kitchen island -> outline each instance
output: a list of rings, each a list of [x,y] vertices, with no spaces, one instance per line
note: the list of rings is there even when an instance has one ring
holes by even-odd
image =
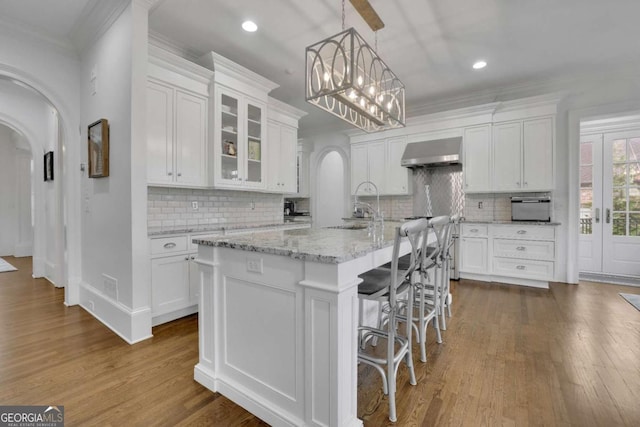
[[[357,331],[359,310],[357,293],[358,275],[391,260],[395,227],[388,226],[375,241],[363,230],[329,229],[306,229],[257,233],[248,235],[193,239],[198,245],[198,262],[200,266],[199,362],[194,369],[194,379],[211,390],[222,394],[270,424],[277,426],[359,426],[363,424],[357,417]],[[409,241],[402,243],[401,254],[410,253]]]

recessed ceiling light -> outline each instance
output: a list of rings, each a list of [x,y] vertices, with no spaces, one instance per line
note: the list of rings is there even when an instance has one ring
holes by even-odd
[[[248,20],[242,23],[242,27],[245,31],[250,32],[254,32],[258,30],[257,24],[250,20]]]
[[[477,60],[473,65],[473,69],[479,70],[487,66],[487,62],[483,60]]]

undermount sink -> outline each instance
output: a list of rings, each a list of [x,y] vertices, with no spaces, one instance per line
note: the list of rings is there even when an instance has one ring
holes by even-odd
[[[333,229],[354,230],[362,230],[367,229],[368,225],[366,224],[348,224],[344,225],[336,226],[329,227],[327,228]]]

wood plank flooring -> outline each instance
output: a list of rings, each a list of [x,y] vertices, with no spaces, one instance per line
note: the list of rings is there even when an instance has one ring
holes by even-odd
[[[618,296],[618,292],[640,293],[640,288],[582,282],[579,286],[555,284],[548,290],[467,281],[453,282],[454,312],[440,346],[436,344],[433,332],[429,332],[428,361],[425,365],[414,356],[418,386],[409,385],[405,368],[401,368],[398,384],[398,426],[496,425],[519,426],[587,426],[640,425],[640,312]],[[67,425],[148,426],[152,425],[263,426],[267,425],[220,395],[211,392],[193,381],[193,367],[197,362],[197,316],[192,316],[154,328],[154,338],[131,347],[79,307],[64,307],[63,292],[42,279],[32,279],[30,258],[4,258],[20,270],[0,274],[0,404],[64,404]],[[359,367],[358,414],[367,426],[391,425],[387,417],[388,404],[377,373],[366,366]]]

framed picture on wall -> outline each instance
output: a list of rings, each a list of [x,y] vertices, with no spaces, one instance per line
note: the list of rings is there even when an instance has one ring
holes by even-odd
[[[54,179],[54,155],[53,151],[50,151],[44,154],[44,181],[53,181]]]
[[[89,178],[109,177],[109,127],[107,119],[101,119],[88,126],[88,174]]]

